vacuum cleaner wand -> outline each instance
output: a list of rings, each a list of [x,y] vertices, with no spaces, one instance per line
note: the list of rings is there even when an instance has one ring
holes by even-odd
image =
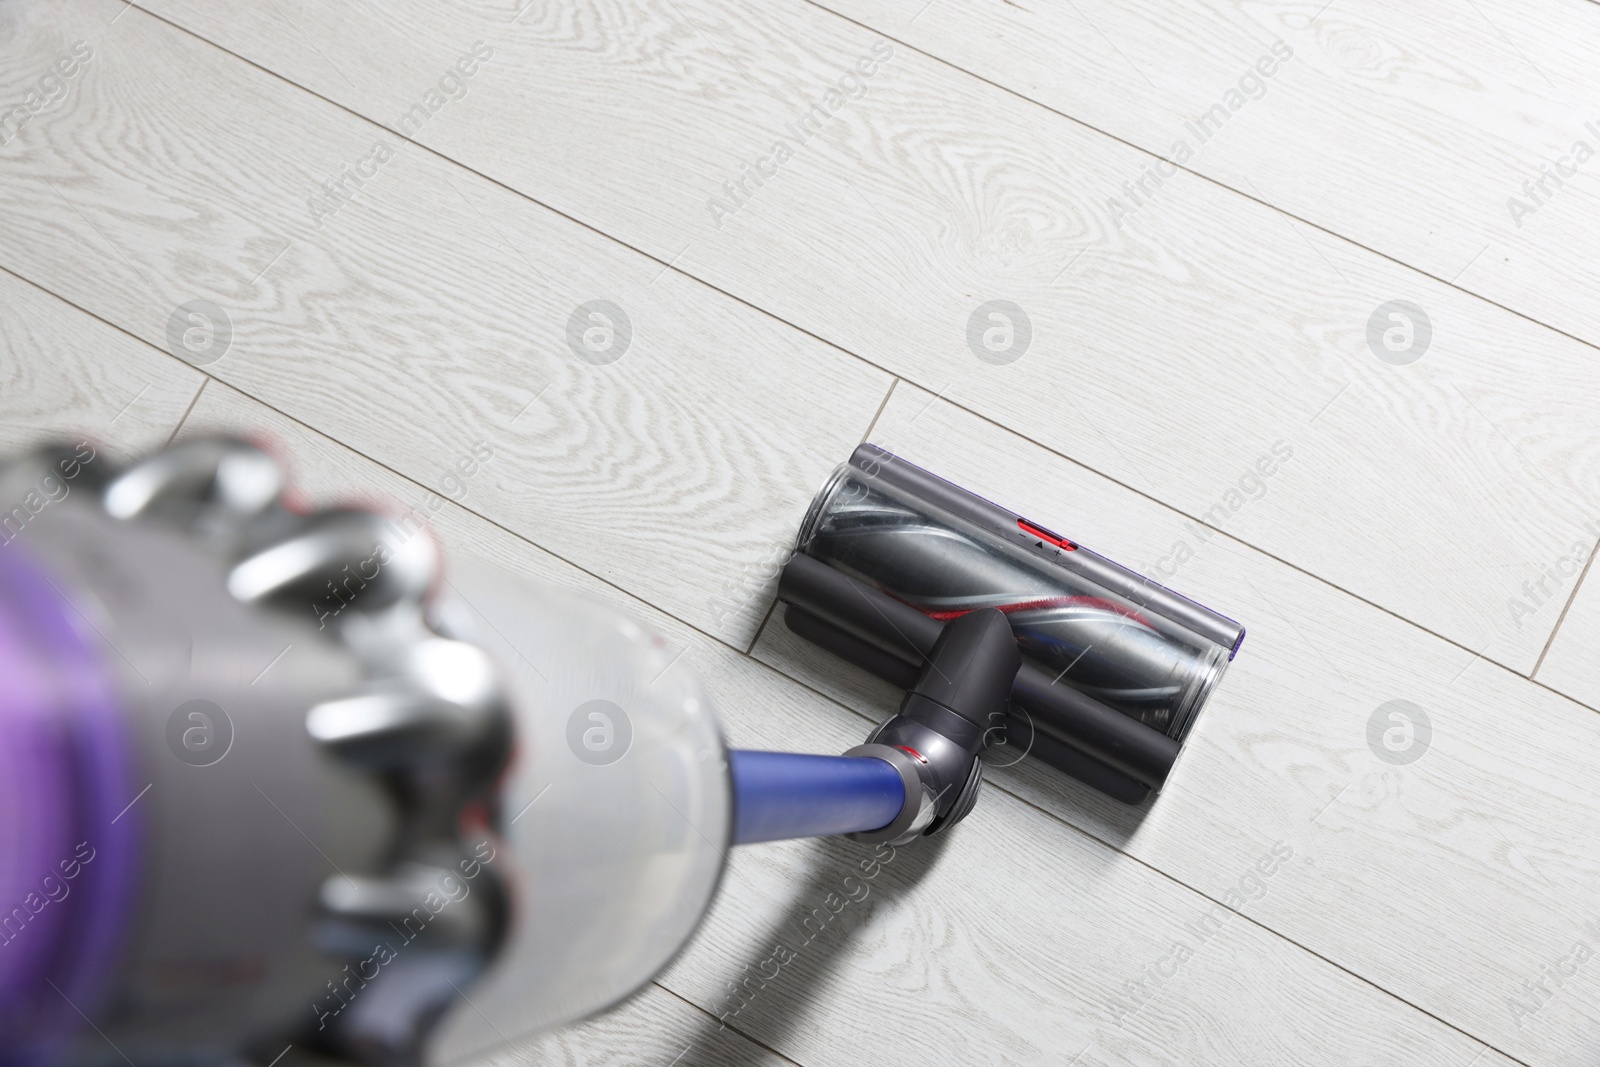
[[[978,757],[1004,708],[1022,659],[1003,615],[995,609],[986,609],[968,614],[946,624],[903,701],[899,713],[881,725],[869,738],[869,751],[886,746],[913,757],[928,815],[925,827],[910,823],[907,828],[931,835],[963,818],[972,808],[981,782],[981,764]]]
[[[964,817],[974,804],[982,777],[979,756],[1006,702],[1022,659],[1003,614],[990,609],[967,614],[945,626],[912,681],[898,714],[879,726],[867,742],[838,757],[733,750],[728,755],[735,797],[734,844],[848,833],[860,840],[900,842],[936,832]]]

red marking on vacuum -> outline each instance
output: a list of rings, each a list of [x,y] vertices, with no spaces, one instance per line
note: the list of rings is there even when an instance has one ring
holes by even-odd
[[[921,753],[914,749],[903,745],[895,746],[895,747],[910,754],[920,762],[925,764],[929,761]]]
[[[997,609],[1006,614],[1015,612],[1056,607],[1089,607],[1122,615],[1151,629],[1156,629],[1148,618],[1137,612],[1107,599],[1093,596],[1064,596],[1036,599],[1007,604],[996,605]],[[929,617],[942,622],[963,616],[973,609],[944,611],[924,611]]]
[[[1062,549],[1069,551],[1075,551],[1078,547],[1075,543],[1034,524],[1019,518],[1018,525],[1025,533],[1053,544]]]

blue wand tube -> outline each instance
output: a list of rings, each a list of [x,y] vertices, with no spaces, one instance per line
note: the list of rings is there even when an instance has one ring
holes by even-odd
[[[905,789],[899,770],[884,760],[868,756],[832,756],[730,749],[728,756],[734,792],[734,844],[851,833],[880,829],[894,820],[905,803]]]

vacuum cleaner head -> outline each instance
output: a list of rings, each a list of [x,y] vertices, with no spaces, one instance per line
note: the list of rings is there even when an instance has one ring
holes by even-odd
[[[1006,699],[982,714],[982,743],[1005,742],[1124,802],[1137,803],[1162,785],[1196,717],[1244,638],[1244,626],[871,444],[863,444],[833,475],[812,503],[779,584],[788,626],[796,633],[896,685],[912,689],[928,668],[934,647],[952,621],[993,610],[1007,623],[1021,657]]]

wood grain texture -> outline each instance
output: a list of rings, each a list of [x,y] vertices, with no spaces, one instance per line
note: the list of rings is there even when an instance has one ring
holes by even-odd
[[[1170,582],[1177,590],[1246,623],[1246,640],[1192,734],[1163,794],[1144,809],[1128,809],[1026,762],[994,774],[992,781],[1214,898],[1238,886],[1249,859],[1275,841],[1289,842],[1297,857],[1247,909],[1252,918],[1529,1064],[1580,1064],[1600,1052],[1600,967],[1586,965],[1543,1002],[1523,989],[1580,942],[1600,947],[1600,914],[1590,889],[1600,876],[1600,801],[1591,785],[1600,742],[1594,713],[1220,535],[1200,542],[1183,517],[903,384],[880,418],[872,440],[1113,558],[1138,567],[1187,537],[1196,552]],[[890,713],[898,698],[893,691],[805,645],[777,624],[766,627],[755,655],[876,718]],[[1415,732],[1410,764],[1388,762],[1381,737],[1395,700],[1411,701],[1429,719],[1431,736]],[[996,765],[1017,759],[1001,749]]]
[[[718,1029],[717,1021],[693,1005],[656,985],[647,985],[637,996],[602,1016],[539,1037],[479,1060],[483,1067],[635,1067],[639,1064],[661,1067],[779,1067],[786,1062],[732,1029]]]
[[[1,262],[156,345],[164,345],[174,308],[196,298],[214,302],[231,321],[232,343],[205,370],[422,482],[441,488],[476,442],[488,442],[497,455],[463,490],[471,507],[735,644],[747,645],[768,605],[759,599],[772,555],[788,542],[814,487],[862,435],[890,385],[886,374],[419,149],[153,18],[109,0],[81,5],[12,6],[0,67],[25,70],[82,37],[95,52],[64,102],[0,151]],[[312,218],[322,179],[352,164],[370,176],[337,213]],[[614,328],[603,366],[579,357],[582,334],[597,327],[579,307],[608,300]]]
[[[10,454],[46,442],[87,437],[115,457],[162,444],[171,435],[201,386],[202,376],[195,370],[143,344],[11,274],[0,272],[0,401],[0,452]]]
[[[965,3],[917,0],[818,0],[819,4],[1169,160],[1189,148],[1184,166],[1440,278],[1592,342],[1600,342],[1600,315],[1587,295],[1600,280],[1591,251],[1600,239],[1600,164],[1578,165],[1572,150],[1578,140],[1600,153],[1600,112],[1592,100],[1593,57],[1600,44],[1600,10],[1580,0],[1530,4],[1476,0],[1470,6],[1435,0],[1396,5],[1367,0],[1278,4],[1201,0],[1175,5],[1105,3],[1021,4],[1000,0]],[[1233,90],[1237,104],[1218,133],[1202,140],[1189,126]],[[1281,40],[1292,57],[1279,65],[1270,47]],[[1538,169],[1564,159],[1562,174],[1547,179]],[[1544,182],[1543,190],[1524,190],[1523,181]]]
[[[253,5],[157,0],[163,15],[379,122],[392,123],[464,47],[481,38],[496,51],[466,92],[420,130],[420,141],[815,334],[1194,516],[1516,670],[1531,670],[1555,620],[1551,612],[1512,626],[1506,605],[1581,533],[1586,502],[1600,497],[1600,459],[1590,431],[1600,406],[1592,349],[1186,172],[1167,180],[1158,199],[1121,226],[1109,202],[1150,163],[1149,156],[904,47],[897,48],[813,136],[792,129],[882,38],[799,0],[753,8],[717,2],[529,6],[515,22],[500,5],[450,11],[420,2],[326,13],[320,4]],[[1431,322],[1431,346],[1419,363],[1393,367],[1368,349],[1368,320],[1396,298],[1419,304]],[[1016,363],[993,367],[969,348],[970,318],[988,299],[1011,300],[1031,321],[1031,346]],[[1237,483],[1275,440],[1293,441],[1299,458],[1266,500],[1240,507]],[[793,146],[778,166],[777,140]]]
[[[661,1067],[779,1067],[788,1062],[759,1047],[732,1029],[720,1029],[715,1020],[681,998],[653,984],[625,1004],[601,1016],[518,1045],[477,1061],[487,1067]]]
[[[966,1063],[1063,1063],[1221,1065],[1255,1062],[1458,1065],[1507,1063],[1477,1043],[1249,921],[1213,910],[1213,903],[1000,789],[989,791],[970,820],[941,844],[889,853],[842,841],[780,843],[736,849],[716,906],[688,949],[659,980],[662,986],[802,1065]],[[661,632],[707,681],[732,745],[827,752],[855,745],[870,725],[862,716],[630,597],[455,505],[443,503],[434,524],[449,551],[487,558],[523,575],[601,597]],[[360,498],[421,507],[431,493],[224,386],[211,386],[182,432],[265,430],[294,459],[296,480],[314,503]],[[763,1060],[713,1023],[673,1017],[652,993],[641,1008],[517,1049],[493,1063],[614,1062],[613,1044],[643,1026],[656,1032],[627,1062],[725,1063]],[[1273,843],[1268,834],[1219,859],[1244,874]],[[795,953],[769,982],[751,981],[779,943]],[[1143,980],[1149,992],[1131,1001],[1123,983]],[[1287,884],[1298,855],[1288,860],[1270,884]],[[812,937],[794,932],[817,907]],[[1177,965],[1170,956],[1179,941],[1192,951]],[[1165,962],[1172,974],[1156,980],[1145,972]]]

